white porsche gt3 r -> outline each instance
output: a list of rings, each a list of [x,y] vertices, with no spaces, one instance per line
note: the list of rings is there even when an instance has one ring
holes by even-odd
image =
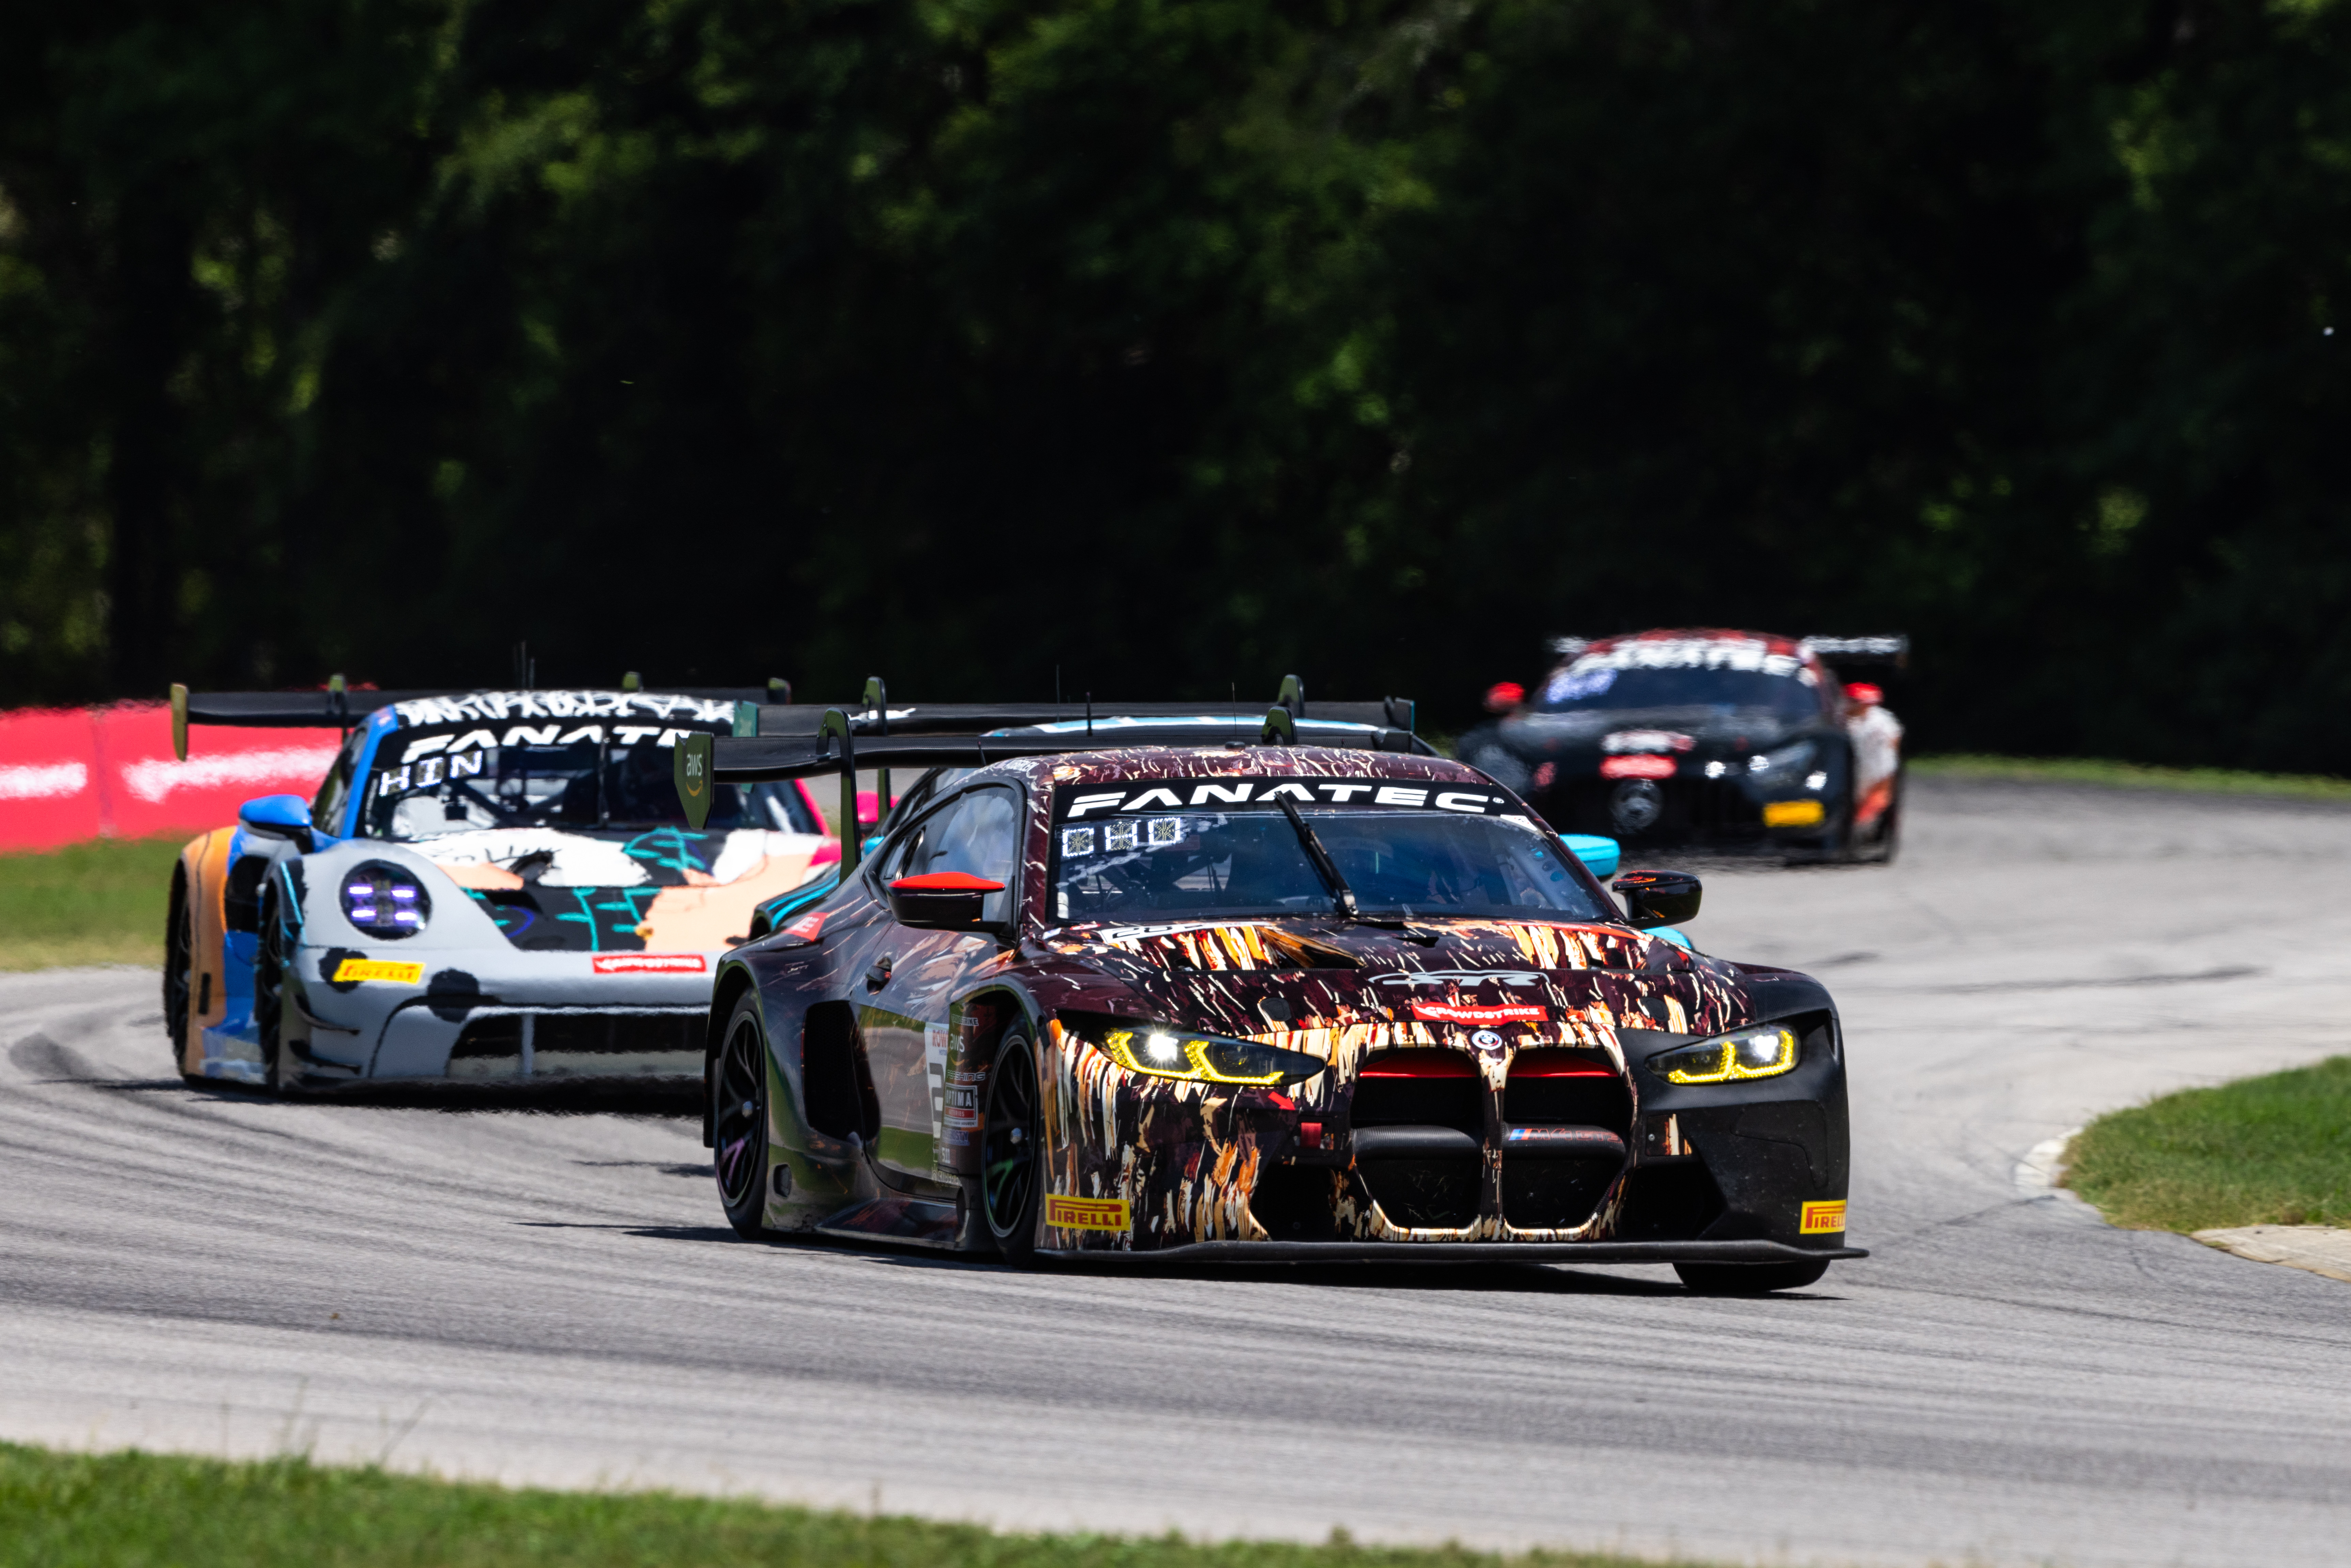
[[[315,801],[276,796],[246,803],[238,824],[189,844],[174,880],[165,1006],[183,1074],[314,1091],[377,1080],[498,1081],[700,1076],[709,991],[717,958],[747,933],[755,906],[824,872],[841,853],[810,798],[797,783],[721,788],[704,828],[686,827],[673,785],[673,751],[683,734],[731,729],[734,702],[636,691],[519,691],[414,698],[381,706],[353,728]]]

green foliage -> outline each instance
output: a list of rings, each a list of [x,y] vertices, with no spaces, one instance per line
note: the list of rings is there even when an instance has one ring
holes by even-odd
[[[1411,692],[1437,724],[1467,721],[1486,682],[1531,674],[1545,634],[1677,622],[1914,632],[1917,668],[1894,698],[1928,745],[2351,773],[2351,561],[2333,454],[2351,409],[2335,319],[2350,281],[2351,7],[2119,4],[1667,6],[1651,0],[340,0],[327,8],[106,0],[0,14],[0,685],[11,701],[317,679],[333,668],[389,685],[496,681],[527,639],[547,680],[792,678],[809,694],[848,693],[873,668],[909,695],[1264,693],[1292,669],[1322,693]]]
[[[2316,1066],[2163,1096],[2147,1104],[2098,1118],[2074,1139],[2065,1182],[2120,1226],[2182,1231],[2260,1224],[2351,1226],[2351,1057],[2335,1057]]]
[[[1906,767],[1913,776],[2040,783],[2085,784],[2103,787],[2221,794],[2257,795],[2343,801],[2351,800],[2351,780],[2325,776],[2262,773],[2221,768],[2176,768],[2092,759],[2049,760],[1973,754],[1944,754],[1910,758]]]
[[[1633,1568],[1633,1560],[1611,1554],[1540,1552],[1508,1559],[1451,1547],[1407,1551],[1356,1546],[1339,1530],[1321,1547],[1280,1542],[1191,1544],[1177,1537],[1003,1536],[978,1527],[653,1493],[570,1493],[454,1484],[361,1469],[317,1467],[298,1457],[241,1464],[124,1452],[79,1456],[0,1444],[0,1568],[141,1568],[145,1565],[330,1568],[650,1568],[655,1564],[714,1562],[814,1568]]]
[[[185,835],[134,840],[100,840],[47,852],[0,854],[0,970],[34,969],[77,963],[162,963],[168,885]]]

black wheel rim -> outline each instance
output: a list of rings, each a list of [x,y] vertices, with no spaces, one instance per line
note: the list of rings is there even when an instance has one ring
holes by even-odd
[[[1026,1218],[1036,1177],[1037,1090],[1033,1066],[1026,1041],[1008,1040],[998,1055],[982,1147],[983,1196],[992,1233],[1000,1238],[1011,1235]]]
[[[714,1115],[715,1166],[724,1201],[731,1208],[739,1208],[758,1195],[764,1144],[766,1086],[763,1045],[757,1021],[748,1016],[737,1018],[722,1055]]]

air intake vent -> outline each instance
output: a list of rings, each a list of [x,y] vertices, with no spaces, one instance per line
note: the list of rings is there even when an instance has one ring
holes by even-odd
[[[1482,1142],[1485,1125],[1485,1086],[1473,1059],[1463,1053],[1438,1050],[1413,1050],[1381,1053],[1368,1059],[1355,1084],[1349,1122],[1355,1128],[1405,1125],[1430,1125],[1455,1128]]]

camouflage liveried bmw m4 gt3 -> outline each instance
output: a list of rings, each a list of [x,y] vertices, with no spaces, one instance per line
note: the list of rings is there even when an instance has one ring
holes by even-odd
[[[1046,750],[977,766],[891,830],[821,904],[726,956],[716,978],[708,1047],[709,1136],[724,1208],[741,1233],[814,1232],[1032,1260],[1324,1260],[1671,1262],[1693,1289],[1747,1292],[1800,1287],[1862,1251],[1844,1246],[1848,1152],[1844,1042],[1832,998],[1805,975],[1698,954],[1649,932],[1697,912],[1695,879],[1630,872],[1605,889],[1522,800],[1472,768],[1374,738],[1364,749],[1270,744]],[[778,776],[728,765],[722,739],[716,779]]]

